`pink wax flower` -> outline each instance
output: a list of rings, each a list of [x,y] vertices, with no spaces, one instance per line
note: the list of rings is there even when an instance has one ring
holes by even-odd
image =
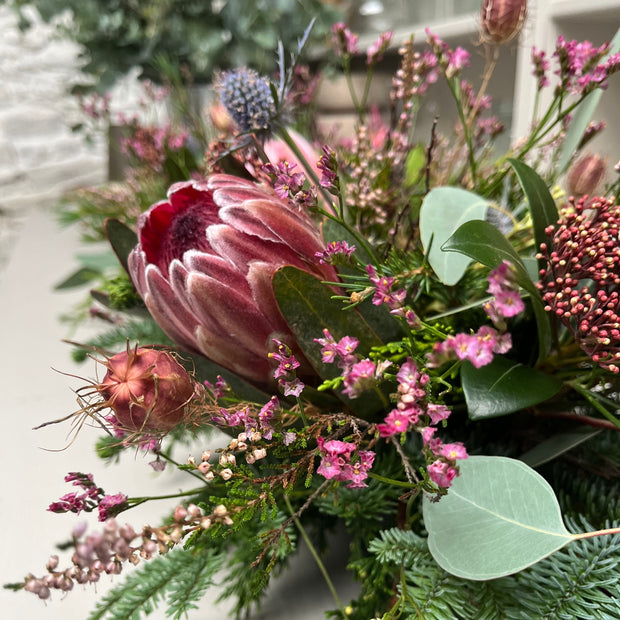
[[[175,184],[168,190],[168,199],[155,204],[140,217],[138,224],[139,243],[129,256],[129,269],[135,285],[154,319],[173,340],[191,352],[198,353],[249,380],[261,384],[271,383],[271,366],[267,357],[269,344],[275,334],[281,339],[294,339],[277,306],[271,283],[274,272],[281,266],[291,265],[314,274],[323,280],[337,281],[336,271],[329,265],[319,265],[314,255],[324,249],[318,230],[306,215],[295,210],[270,189],[233,176],[217,174],[203,181],[189,181]]]

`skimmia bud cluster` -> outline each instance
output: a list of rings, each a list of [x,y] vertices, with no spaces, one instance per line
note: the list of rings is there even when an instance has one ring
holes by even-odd
[[[583,197],[577,201],[571,199],[569,207],[565,209],[561,220],[554,226],[547,227],[546,232],[551,239],[548,244],[541,244],[539,257],[544,259],[548,265],[540,273],[539,287],[548,312],[553,313],[574,335],[580,346],[595,363],[614,373],[620,372],[620,207],[613,199]]]

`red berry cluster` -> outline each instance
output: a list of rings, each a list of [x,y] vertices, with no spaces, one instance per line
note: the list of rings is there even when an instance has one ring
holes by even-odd
[[[615,373],[620,371],[620,207],[613,199],[583,197],[577,201],[571,198],[566,212],[556,226],[549,226],[545,231],[551,240],[549,244],[541,244],[539,258],[544,258],[547,263],[546,269],[541,270],[539,286],[548,312],[553,312],[574,334],[582,349],[600,366]]]

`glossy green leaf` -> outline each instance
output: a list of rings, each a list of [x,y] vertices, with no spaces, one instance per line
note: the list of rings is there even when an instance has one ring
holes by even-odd
[[[425,198],[421,207],[419,220],[421,240],[431,266],[441,281],[448,285],[454,285],[461,279],[471,261],[463,255],[442,251],[442,246],[463,223],[473,220],[484,220],[488,209],[488,202],[480,196],[459,188],[445,187],[434,188]]]
[[[429,534],[428,542],[431,555],[443,569],[456,576],[472,580],[488,580],[516,573],[534,564],[555,552],[574,539],[564,525],[557,500],[551,487],[539,474],[519,460],[488,456],[473,456],[460,463],[460,476],[455,478],[448,494],[435,503],[424,497],[423,510],[425,526]]]
[[[321,359],[321,345],[313,340],[323,337],[323,329],[327,328],[336,341],[347,335],[359,339],[359,344],[356,352],[362,357],[367,355],[372,347],[381,345],[382,341],[370,325],[356,309],[345,310],[341,301],[332,299],[334,291],[311,274],[291,266],[285,266],[276,271],[273,278],[273,287],[280,310],[297,340],[300,347],[321,378],[330,379],[340,375],[340,369],[334,364],[324,364]],[[337,395],[361,417],[367,417],[389,404],[389,399],[380,389],[373,389],[364,393],[363,397],[351,400],[340,394]]]
[[[516,269],[516,278],[519,285],[529,293],[536,319],[539,343],[539,359],[544,359],[551,347],[551,330],[549,318],[545,311],[540,294],[518,254],[500,231],[487,221],[466,221],[442,246],[443,251],[462,253],[492,269],[496,267],[504,260],[510,261]]]
[[[547,243],[549,239],[545,232],[545,228],[552,224],[556,224],[559,217],[555,203],[546,184],[540,176],[531,168],[520,160],[510,158],[506,161],[512,166],[527,199],[533,223],[534,235],[537,249],[543,242]],[[544,260],[539,261],[539,268],[544,267]]]
[[[560,149],[560,156],[558,162],[558,171],[563,172],[567,169],[589,123],[599,103],[604,91],[599,88],[590,93],[578,107],[573,115],[567,132]],[[620,51],[620,28],[610,43],[610,48],[608,54],[613,54]]]
[[[476,368],[469,362],[464,362],[461,368],[461,379],[468,410],[468,414],[471,419],[481,419],[500,416],[515,412],[545,401],[559,392],[562,386],[562,382],[529,366],[524,365],[500,356],[496,356],[491,363],[480,368]]]
[[[105,233],[114,251],[124,269],[128,272],[128,267],[127,260],[130,252],[138,244],[138,239],[135,232],[119,220],[112,218],[108,218],[105,223]]]
[[[584,426],[574,430],[556,434],[542,442],[530,450],[520,456],[519,459],[531,467],[537,467],[554,459],[584,442],[599,434],[602,431],[588,426]]]

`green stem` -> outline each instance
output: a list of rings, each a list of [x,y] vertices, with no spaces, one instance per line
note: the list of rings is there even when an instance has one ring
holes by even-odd
[[[306,544],[324,578],[337,606],[341,613],[343,618],[347,618],[347,615],[336,590],[323,562],[298,518],[294,516],[295,513],[286,492],[283,496],[284,501],[292,517],[294,523],[300,533]]]
[[[418,485],[411,483],[393,479],[382,476],[378,474],[372,472],[368,472],[368,476],[379,481],[390,485],[409,489],[414,488]]]
[[[464,137],[467,145],[469,166],[472,178],[472,183],[473,187],[476,187],[477,174],[476,163],[470,128],[468,121],[465,117],[460,95],[458,89],[458,84],[456,80],[452,79],[447,79],[448,86],[456,102],[458,114],[462,124]]]
[[[576,382],[568,382],[568,384],[580,394],[600,413],[611,422],[620,430],[620,419],[615,416],[599,403],[589,390],[584,388]]]
[[[159,496],[155,496],[135,497],[128,498],[127,502],[133,507],[152,500],[158,500],[175,498],[196,495],[200,493],[205,491],[205,486],[187,491],[164,495]]]

